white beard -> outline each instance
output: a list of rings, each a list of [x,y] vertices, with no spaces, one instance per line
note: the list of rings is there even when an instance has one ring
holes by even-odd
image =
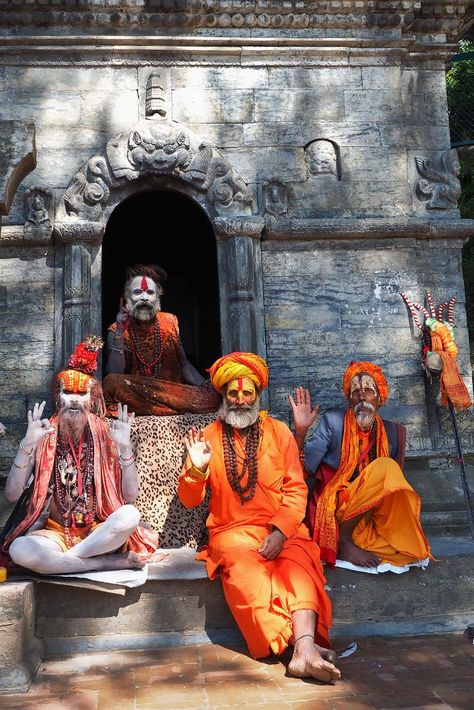
[[[368,431],[371,427],[375,419],[376,411],[374,407],[370,403],[366,402],[361,402],[354,407],[354,413],[358,424],[360,428],[364,431]]]
[[[239,429],[244,429],[252,425],[257,420],[260,408],[260,397],[257,396],[255,402],[251,405],[243,405],[239,406],[233,405],[229,405],[225,399],[224,399],[222,404],[217,413],[218,417],[234,428]]]
[[[140,303],[133,305],[131,303],[127,304],[129,310],[131,314],[134,319],[140,322],[151,322],[155,317],[157,313],[161,310],[161,306],[160,299],[158,298],[154,305],[150,304],[146,308]]]

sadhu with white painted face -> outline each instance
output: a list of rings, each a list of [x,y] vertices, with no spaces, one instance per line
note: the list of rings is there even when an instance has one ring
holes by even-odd
[[[69,360],[68,367],[56,376],[53,383],[53,393],[56,403],[56,411],[51,420],[43,417],[45,402],[35,404],[33,410],[28,412],[28,427],[12,466],[5,487],[5,495],[10,502],[18,501],[31,476],[33,480],[31,492],[23,519],[16,521],[7,533],[2,549],[18,565],[41,574],[55,574],[142,567],[158,546],[156,534],[139,526],[140,514],[132,504],[138,494],[138,482],[130,440],[130,429],[135,414],[128,414],[127,407],[119,405],[117,420],[110,425],[96,413],[104,412],[101,386],[93,376],[97,363],[97,351],[101,344],[100,339],[91,337],[79,345]]]
[[[218,407],[219,401],[213,389],[187,359],[180,339],[177,317],[170,313],[162,312],[160,298],[163,293],[163,283],[168,276],[159,266],[138,264],[127,269],[123,303],[117,316],[117,321],[108,328],[106,370],[108,374],[104,381],[104,393],[109,415],[117,416],[117,402],[125,403],[138,415],[167,415],[187,412],[196,413],[214,412]]]
[[[331,623],[331,605],[324,588],[325,583],[317,545],[311,541],[304,520],[307,492],[296,444],[288,427],[259,410],[260,394],[268,383],[268,370],[265,362],[255,354],[235,352],[220,358],[210,369],[211,382],[223,398],[217,420],[201,431],[190,429],[185,440],[188,455],[179,481],[178,496],[186,508],[198,505],[203,501],[207,488],[211,489],[210,508],[208,519],[209,543],[197,558],[206,561],[208,575],[211,579],[220,574],[226,599],[252,655],[257,658],[282,653],[289,644],[294,648],[288,670],[292,675],[313,677],[326,682],[339,678],[341,672],[334,666],[335,654],[329,648],[328,630]]]

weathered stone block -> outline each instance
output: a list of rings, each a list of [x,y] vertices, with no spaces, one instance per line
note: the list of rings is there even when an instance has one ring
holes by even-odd
[[[268,72],[266,68],[209,67],[171,67],[171,84],[174,89],[196,86],[203,87],[209,87],[213,89],[222,90],[224,89],[232,91],[242,89],[265,88],[268,86]]]
[[[220,122],[239,123],[253,120],[253,92],[249,90],[221,91],[214,89],[187,88],[185,89],[173,89],[172,94],[172,112],[174,120],[185,122],[202,123],[213,123]]]
[[[228,149],[221,151],[246,182],[254,182],[271,178],[277,175],[284,181],[294,181],[303,180],[307,174],[302,150],[295,149],[261,148],[263,149],[244,150]]]
[[[233,123],[229,124],[217,123],[206,123],[205,125],[198,123],[187,123],[188,128],[195,133],[201,140],[209,143],[216,148],[237,147],[241,146],[244,142],[244,134],[242,124]]]
[[[336,121],[341,120],[343,113],[343,98],[342,91],[337,87],[322,89],[296,89],[290,90],[286,89],[262,91],[255,90],[255,120],[263,122],[297,122],[303,117],[309,116],[316,121]]]
[[[399,93],[398,92],[402,83],[402,73],[400,67],[396,66],[390,67],[378,67],[371,66],[361,68],[362,80],[362,86],[363,90],[372,90],[376,89],[389,90]]]
[[[33,121],[38,127],[42,125],[76,126],[81,123],[80,97],[73,93],[66,96],[60,94],[56,95],[47,94],[43,96],[40,104],[34,97],[31,97],[27,94],[19,94],[17,95],[12,93],[8,95],[8,100],[2,108],[5,118],[9,118],[22,121]]]
[[[402,121],[403,117],[400,96],[400,92],[394,92],[388,89],[370,89],[363,91],[353,91],[351,88],[344,91],[344,108],[346,121],[353,123],[360,121],[365,123],[371,121],[396,123]]]
[[[82,98],[80,108],[81,114],[81,125],[106,132],[110,138],[131,126],[138,121],[138,95],[136,89],[132,91],[117,90],[113,93],[90,92]]]
[[[340,86],[362,88],[362,76],[360,68],[350,69],[346,67],[342,68],[326,68],[324,69],[315,67],[311,68],[299,67],[270,67],[268,71],[269,85],[269,89],[279,88],[290,89],[309,89],[332,88]]]
[[[12,94],[26,94],[30,97],[36,97],[43,100],[44,96],[52,95],[59,93],[82,95],[86,96],[89,92],[112,93],[118,92],[137,91],[137,68],[89,67],[50,67],[46,70],[42,67],[18,67],[10,66],[4,70],[7,89]]]

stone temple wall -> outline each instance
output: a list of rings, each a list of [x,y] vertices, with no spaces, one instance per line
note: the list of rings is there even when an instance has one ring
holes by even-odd
[[[0,6],[0,146],[13,143],[12,130],[33,125],[36,168],[20,157],[0,158],[0,309],[0,418],[10,432],[0,443],[0,472],[5,473],[22,432],[28,403],[48,396],[48,381],[74,340],[99,325],[101,241],[109,215],[122,200],[145,189],[175,189],[198,202],[210,220],[217,239],[223,349],[255,349],[269,359],[271,382],[269,393],[270,411],[288,421],[287,393],[299,384],[308,385],[324,410],[343,403],[340,390],[341,374],[350,358],[374,359],[386,369],[392,392],[385,415],[409,425],[411,458],[420,472],[444,455],[441,471],[453,446],[451,428],[424,379],[419,360],[420,346],[399,291],[406,291],[417,301],[432,287],[437,303],[455,295],[460,368],[467,384],[472,389],[461,264],[462,243],[474,230],[473,223],[458,217],[458,163],[450,148],[444,67],[456,40],[471,21],[468,2],[352,0],[298,2],[240,2],[179,0],[117,3],[107,0],[25,2]],[[471,415],[460,419],[467,451],[474,452]],[[137,162],[133,152],[148,138],[153,146],[148,163]],[[156,146],[169,143],[176,163],[166,162]],[[429,503],[435,511],[446,491],[441,485]],[[462,506],[459,490],[449,505]],[[4,172],[14,188],[4,189]]]

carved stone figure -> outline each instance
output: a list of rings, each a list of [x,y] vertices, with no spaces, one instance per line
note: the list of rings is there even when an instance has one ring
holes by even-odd
[[[166,82],[161,74],[154,72],[149,76],[146,87],[145,114],[148,119],[157,116],[165,119],[168,113],[166,93]]]
[[[162,174],[184,169],[189,164],[191,157],[189,135],[183,130],[176,131],[174,126],[167,128],[160,124],[149,124],[131,131],[128,141],[128,147],[127,156],[130,163],[135,169],[143,173]]]
[[[461,193],[461,186],[458,177],[460,173],[460,166],[456,148],[441,152],[432,158],[426,159],[415,157],[415,161],[418,172],[421,176],[416,185],[417,193],[420,199],[427,200],[426,209],[438,210],[453,209],[457,207],[457,203]]]
[[[103,204],[108,200],[110,193],[108,184],[110,180],[108,169],[104,158],[100,156],[94,156],[88,162],[84,170],[77,173],[63,198],[67,214],[82,219],[97,222],[101,220],[103,211]]]
[[[305,155],[305,159],[309,178],[313,176],[326,175],[331,175],[339,180],[338,159],[334,143],[325,139],[318,139],[309,143],[304,149]]]
[[[40,188],[30,188],[26,193],[26,201],[28,211],[24,228],[26,238],[39,238],[51,236],[53,229],[49,214],[49,208],[52,198],[52,194],[49,190],[45,190]]]
[[[264,183],[262,187],[265,210],[266,214],[277,219],[287,217],[288,203],[288,199],[286,187],[283,183],[273,180]]]

